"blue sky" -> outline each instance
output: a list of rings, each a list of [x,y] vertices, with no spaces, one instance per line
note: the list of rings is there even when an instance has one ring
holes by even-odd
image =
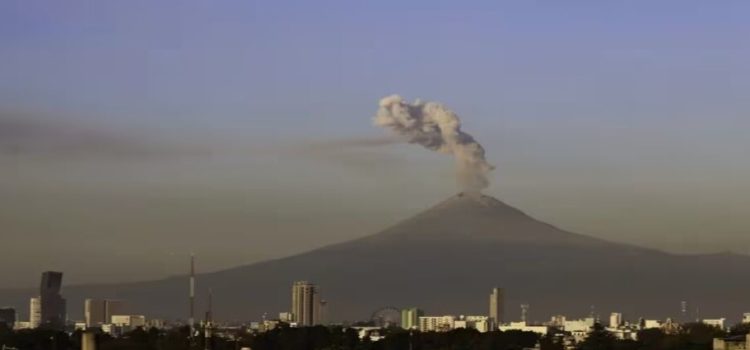
[[[747,231],[750,208],[742,195],[750,188],[747,139],[750,83],[750,4],[744,1],[544,1],[430,2],[262,1],[11,1],[0,2],[0,112],[9,117],[104,130],[127,139],[148,139],[177,148],[208,149],[212,157],[180,157],[168,152],[156,160],[24,155],[19,160],[0,159],[15,168],[2,174],[8,231],[21,250],[30,231],[34,240],[56,237],[61,243],[95,237],[92,248],[70,247],[71,251],[90,254],[105,247],[116,250],[122,261],[102,253],[102,270],[70,262],[48,260],[18,273],[29,275],[56,263],[81,274],[73,280],[136,279],[181,271],[177,262],[165,259],[160,252],[199,250],[209,270],[286,254],[370,233],[454,193],[450,160],[407,145],[343,151],[305,145],[383,136],[370,122],[379,98],[396,92],[404,97],[441,101],[461,115],[466,129],[486,147],[489,160],[497,166],[489,193],[563,227],[600,237],[676,251],[750,250]],[[208,227],[219,227],[218,238],[253,244],[243,249],[206,244],[196,226],[168,218],[203,215]],[[156,240],[154,251],[142,252],[123,236]],[[193,243],[174,246],[175,231]],[[327,209],[309,209],[322,201],[340,203]],[[148,263],[118,268],[135,256]],[[48,225],[28,223],[31,217],[42,218]],[[164,264],[163,271],[148,271],[153,264]]]

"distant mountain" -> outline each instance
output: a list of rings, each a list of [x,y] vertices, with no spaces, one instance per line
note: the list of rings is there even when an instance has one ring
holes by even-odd
[[[430,314],[486,314],[489,290],[497,285],[506,289],[506,318],[518,319],[520,303],[531,304],[530,320],[546,320],[552,313],[583,317],[592,311],[606,318],[611,311],[624,312],[626,317],[680,317],[680,301],[687,300],[690,306],[689,317],[694,318],[694,308],[699,307],[701,317],[736,317],[750,309],[750,257],[729,254],[697,255],[676,255],[629,245],[615,243],[564,231],[535,219],[491,197],[459,194],[434,207],[377,234],[293,256],[198,276],[198,291],[213,288],[215,314],[218,319],[237,320],[260,319],[265,312],[273,319],[278,312],[289,310],[291,285],[294,280],[310,280],[320,285],[323,299],[328,301],[327,319],[332,320],[366,320],[374,310],[384,306],[420,307]],[[140,283],[70,286],[63,289],[72,317],[81,318],[84,297],[105,297],[127,299],[135,311],[171,319],[187,317],[187,277],[180,277]],[[26,310],[30,290],[0,291],[0,304],[14,303]],[[199,310],[203,310],[204,293],[198,296]]]

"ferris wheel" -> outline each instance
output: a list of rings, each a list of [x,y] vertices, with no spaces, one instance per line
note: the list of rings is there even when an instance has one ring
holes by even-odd
[[[400,309],[393,307],[383,307],[379,309],[372,313],[371,318],[371,322],[376,326],[384,328],[395,327],[399,327],[401,324],[401,313]]]

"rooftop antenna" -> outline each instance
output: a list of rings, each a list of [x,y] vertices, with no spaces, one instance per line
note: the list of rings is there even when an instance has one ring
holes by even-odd
[[[530,305],[528,304],[522,304],[520,305],[521,309],[521,321],[524,323],[528,322],[527,321],[528,311],[530,307]]]

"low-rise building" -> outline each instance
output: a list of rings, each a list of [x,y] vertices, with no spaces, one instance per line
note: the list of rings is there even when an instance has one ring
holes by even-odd
[[[596,323],[596,319],[592,317],[588,317],[588,318],[576,320],[563,320],[563,330],[567,332],[583,332],[588,333]]]
[[[15,324],[14,328],[15,330],[28,329],[32,328],[31,325],[31,323],[27,321],[16,321]]]
[[[662,321],[658,320],[648,319],[642,319],[640,323],[640,328],[643,329],[648,329],[661,328],[663,324]]]
[[[419,317],[419,330],[422,332],[429,332],[433,331],[440,332],[449,331],[454,329],[454,324],[456,317],[452,315],[446,315],[444,316],[425,316]]]
[[[724,331],[725,327],[726,318],[719,318],[717,319],[704,319],[703,318],[702,323],[710,326],[716,327]]]
[[[498,328],[499,330],[504,332],[507,331],[518,331],[533,332],[539,334],[543,336],[548,334],[550,331],[550,327],[545,325],[529,325],[523,321],[521,322],[512,322],[500,325]]]
[[[750,349],[750,334],[744,335],[722,338],[713,338],[713,350],[746,350]]]
[[[490,325],[491,321],[489,316],[463,316],[463,315],[453,322],[453,329],[466,328],[471,329],[475,329],[480,332],[484,333],[490,331]]]
[[[139,327],[146,327],[146,321],[145,316],[141,315],[111,315],[111,324],[120,327],[129,327],[132,329]]]

